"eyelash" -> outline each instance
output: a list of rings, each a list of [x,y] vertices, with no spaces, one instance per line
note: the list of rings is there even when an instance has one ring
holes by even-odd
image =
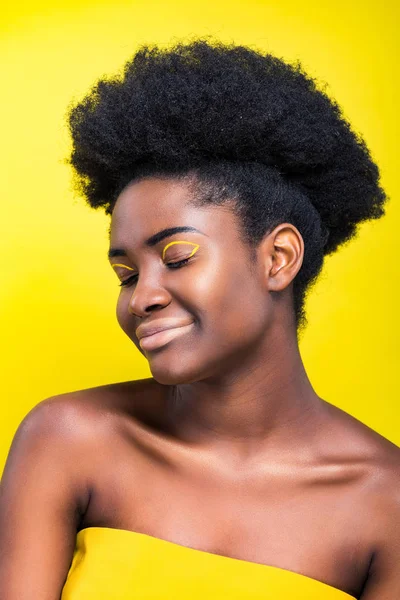
[[[123,281],[118,285],[121,287],[127,287],[131,283],[136,283],[137,281],[138,274],[135,274]],[[173,269],[174,268],[179,268],[185,264],[189,261],[191,257],[190,258],[184,259],[183,260],[172,263],[166,263],[166,266]]]

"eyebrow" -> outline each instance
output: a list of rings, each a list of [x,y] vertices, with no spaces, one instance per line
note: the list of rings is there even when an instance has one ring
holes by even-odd
[[[207,235],[197,229],[193,227],[187,226],[179,226],[175,227],[164,229],[149,237],[144,243],[146,247],[152,247],[156,245],[161,241],[166,238],[178,233],[185,232],[195,232],[199,233],[203,235]],[[110,259],[119,256],[127,256],[126,251],[122,248],[110,248],[108,251],[108,258]]]

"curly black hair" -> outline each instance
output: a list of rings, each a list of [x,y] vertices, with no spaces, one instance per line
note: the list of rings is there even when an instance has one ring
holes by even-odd
[[[190,177],[196,182],[197,204],[220,203],[233,199],[243,227],[243,238],[253,251],[266,233],[282,222],[291,222],[300,230],[305,247],[303,264],[293,283],[293,297],[297,331],[307,324],[304,306],[306,295],[321,271],[324,255],[331,254],[342,244],[355,237],[358,223],[383,216],[386,194],[380,186],[379,171],[361,137],[351,130],[338,105],[304,71],[300,63],[290,64],[274,56],[245,47],[198,39],[189,43],[178,43],[167,49],[145,45],[140,48],[116,76],[98,81],[84,99],[68,108],[68,123],[73,145],[68,162],[74,170],[76,188],[93,208],[102,208],[110,215],[118,195],[129,182],[150,176],[173,178]]]

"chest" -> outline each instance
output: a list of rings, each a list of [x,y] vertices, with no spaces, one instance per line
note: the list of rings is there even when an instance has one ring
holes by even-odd
[[[303,574],[357,596],[366,577],[370,556],[370,546],[363,526],[366,513],[357,509],[355,486],[350,486],[348,474],[337,474],[336,481],[314,473],[301,474],[288,470],[278,471],[266,468],[256,475],[243,472],[228,478],[210,466],[170,459],[167,455],[163,461],[147,456],[137,457],[134,463],[120,456],[119,460],[109,461],[97,474],[91,500],[81,528],[95,526],[116,528],[139,532],[184,546],[210,553],[281,568]]]

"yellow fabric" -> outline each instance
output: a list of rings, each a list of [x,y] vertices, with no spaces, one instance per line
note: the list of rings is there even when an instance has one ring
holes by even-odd
[[[220,599],[239,600],[345,600],[353,597],[335,588],[311,578],[283,569],[222,556],[190,548],[145,534],[125,530],[102,527],[89,527],[77,533],[75,553],[60,600],[112,600],[149,599],[194,600]]]

